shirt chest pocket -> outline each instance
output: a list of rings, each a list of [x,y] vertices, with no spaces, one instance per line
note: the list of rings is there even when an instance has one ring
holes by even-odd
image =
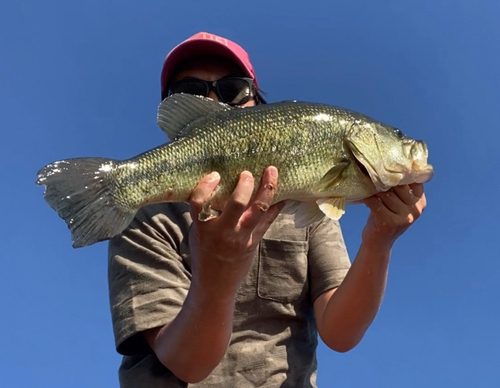
[[[262,239],[259,251],[258,282],[257,290],[258,296],[262,298],[284,303],[290,303],[306,295],[308,291],[307,258],[308,245],[307,241],[290,241],[284,240]]]

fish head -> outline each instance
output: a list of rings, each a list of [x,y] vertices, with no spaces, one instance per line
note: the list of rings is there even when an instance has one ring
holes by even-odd
[[[434,173],[433,165],[428,164],[428,150],[425,142],[415,140],[406,136],[399,129],[377,122],[361,120],[357,120],[346,137],[346,143],[356,160],[370,177],[378,191],[386,191],[395,186],[414,183],[424,183],[430,180]]]

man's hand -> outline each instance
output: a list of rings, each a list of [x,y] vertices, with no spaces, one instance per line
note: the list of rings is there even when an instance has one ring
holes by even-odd
[[[379,193],[363,201],[371,211],[362,236],[363,241],[373,247],[390,249],[398,237],[404,233],[420,216],[426,207],[426,198],[424,192],[423,184],[414,183],[416,184],[398,186],[386,192]]]
[[[276,167],[268,167],[264,173],[259,188],[253,200],[254,179],[251,173],[247,171],[241,173],[236,187],[219,217],[206,221],[198,221],[198,215],[215,190],[220,179],[219,175],[215,172],[203,178],[190,197],[190,205],[193,222],[190,234],[190,245],[193,263],[193,283],[198,283],[207,293],[215,287],[218,295],[228,292],[233,296],[241,282],[250,268],[251,262],[261,238],[278,215],[283,205],[279,204],[271,206],[277,187],[278,175]]]

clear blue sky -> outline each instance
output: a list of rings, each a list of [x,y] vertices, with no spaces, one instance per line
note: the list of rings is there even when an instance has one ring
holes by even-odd
[[[214,2],[160,1],[24,1],[3,2],[0,12],[0,155],[2,219],[0,226],[0,385],[7,387],[52,388],[117,387],[117,370],[120,359],[114,348],[107,292],[107,247],[104,243],[78,250],[72,249],[67,226],[43,200],[43,189],[34,185],[38,169],[53,160],[80,156],[130,157],[165,142],[165,137],[155,124],[159,93],[159,74],[164,56],[176,44],[198,31],[209,31],[237,41],[249,51],[269,101],[295,99],[322,102],[356,110],[402,129],[406,134],[427,141],[437,174],[426,187],[429,205],[423,217],[396,243],[386,296],[378,317],[361,344],[348,354],[336,354],[323,347],[319,349],[319,386],[324,387],[500,387],[500,255],[499,158],[500,92],[500,4],[497,0],[469,1],[424,0],[420,1],[299,1]],[[341,222],[351,256],[356,253],[367,212],[363,206],[351,206]]]

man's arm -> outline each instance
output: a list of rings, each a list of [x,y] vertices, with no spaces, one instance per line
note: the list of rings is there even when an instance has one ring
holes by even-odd
[[[426,207],[426,200],[422,184],[414,184],[409,186],[399,186],[385,193],[380,193],[366,200],[366,204],[371,210],[367,223],[363,231],[361,246],[351,268],[340,286],[324,293],[315,300],[314,307],[318,330],[322,339],[331,349],[341,352],[349,351],[359,343],[374,319],[382,302],[387,281],[388,270],[392,247],[397,238],[407,230],[419,217]]]
[[[190,288],[183,307],[175,319],[168,325],[144,331],[145,338],[161,362],[180,379],[189,383],[199,382],[208,376],[219,363],[225,354],[231,337],[235,297],[239,286],[248,272],[257,247],[263,235],[280,212],[282,205],[270,206],[275,195],[277,184],[277,170],[273,166],[266,170],[255,199],[251,201],[255,181],[249,172],[242,172],[236,188],[221,215],[214,219],[204,222],[198,221],[198,215],[218,184],[220,177],[215,173],[206,176],[192,193],[190,203],[193,225],[189,236],[192,259],[192,279]]]

